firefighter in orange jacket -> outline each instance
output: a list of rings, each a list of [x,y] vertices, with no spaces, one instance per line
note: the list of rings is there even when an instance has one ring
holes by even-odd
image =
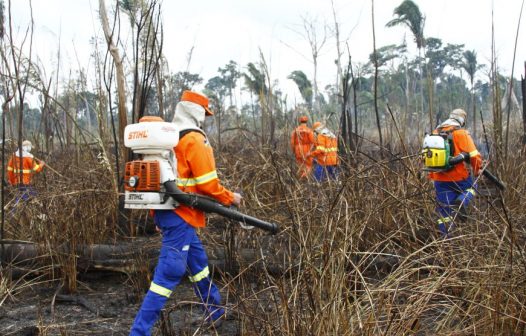
[[[338,153],[337,137],[327,128],[320,122],[314,122],[313,127],[314,131],[317,135],[316,140],[316,145],[315,150],[310,153],[309,156],[314,158],[315,163],[314,174],[315,179],[319,182],[327,180],[333,180],[337,179],[338,172],[337,170],[339,162]]]
[[[298,167],[298,174],[300,178],[306,178],[310,175],[312,168],[313,158],[308,156],[314,146],[315,140],[313,131],[307,126],[308,118],[307,116],[301,116],[298,120],[300,125],[294,129],[291,135],[290,144],[295,156]]]
[[[440,217],[438,221],[438,228],[445,237],[452,227],[455,212],[457,212],[457,218],[462,221],[466,219],[467,213],[466,209],[475,194],[476,186],[466,164],[463,162],[444,172],[431,172],[428,177],[434,181],[437,203],[437,211]],[[467,113],[461,109],[455,109],[450,114],[448,119],[437,127],[432,134],[442,134],[446,133],[451,140],[453,147],[453,155],[456,156],[462,153],[468,153],[472,170],[475,177],[479,176],[481,172],[482,162],[482,158],[475,145],[468,131],[464,129]]]
[[[7,166],[7,176],[9,184],[13,186],[16,186],[20,194],[17,199],[17,203],[21,199],[26,200],[35,195],[35,192],[31,185],[33,175],[42,171],[45,163],[36,159],[31,153],[32,145],[29,140],[24,140],[22,143],[22,151],[18,150],[11,156]]]
[[[194,286],[194,291],[202,303],[206,321],[210,324],[217,326],[224,314],[219,291],[210,278],[207,255],[195,229],[205,227],[205,216],[203,212],[188,206],[180,205],[174,210],[155,210],[154,221],[163,234],[162,245],[153,280],[133,324],[130,335],[150,335],[150,330],[156,321],[163,306],[186,273]],[[206,135],[200,127],[206,116],[213,115],[208,106],[208,98],[193,91],[184,91],[180,101],[177,105],[173,121],[180,131],[180,139],[174,150],[177,159],[178,187],[185,192],[207,195],[226,205],[240,205],[242,198],[240,194],[231,192],[221,185],[217,174],[213,152]]]

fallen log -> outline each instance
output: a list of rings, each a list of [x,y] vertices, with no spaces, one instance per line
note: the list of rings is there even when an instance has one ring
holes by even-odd
[[[4,248],[0,258],[2,265],[10,271],[13,277],[17,278],[24,275],[35,276],[44,275],[54,269],[60,269],[62,260],[58,254],[62,253],[67,258],[74,253],[77,272],[82,273],[93,271],[105,271],[122,273],[130,275],[146,271],[152,271],[156,264],[160,246],[160,242],[158,238],[136,239],[114,245],[108,244],[96,244],[79,247],[73,252],[69,252],[63,247],[60,252],[53,252],[57,255],[50,255],[48,250],[36,244],[21,243],[3,244]],[[222,246],[212,246],[207,249],[210,269],[232,274],[237,274],[249,268],[258,274],[264,271],[272,275],[282,275],[297,270],[297,262],[295,257],[277,247],[269,248],[265,251],[254,248],[240,248],[232,251]],[[358,255],[350,256],[356,265],[361,264],[361,272],[384,273],[389,273],[400,264],[400,256],[386,256],[371,254],[370,256]],[[67,262],[71,262],[68,258]]]
[[[123,242],[115,245],[105,244],[96,244],[79,247],[73,252],[69,252],[63,247],[55,251],[56,255],[50,255],[49,250],[38,244],[25,242],[4,244],[0,257],[2,265],[9,266],[13,273],[18,276],[29,273],[39,275],[53,268],[61,268],[59,253],[69,255],[74,254],[76,258],[76,268],[78,272],[101,271],[109,271],[130,274],[142,271],[146,268],[151,270],[155,265],[159,253],[160,243],[158,239],[137,239],[130,242]],[[229,254],[224,248],[210,248],[208,253],[210,266],[225,272],[233,272],[250,267],[261,269],[265,267],[270,274],[281,274],[287,270],[283,265],[284,255],[270,254],[262,257],[260,250],[244,248]],[[227,260],[229,255],[231,259],[233,253],[235,260]]]

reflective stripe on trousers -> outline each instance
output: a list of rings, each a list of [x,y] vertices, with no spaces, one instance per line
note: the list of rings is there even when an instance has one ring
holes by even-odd
[[[155,223],[162,231],[163,239],[159,259],[151,286],[145,297],[132,327],[130,335],[151,335],[151,329],[159,317],[160,312],[172,292],[184,276],[188,274],[194,285],[194,291],[203,304],[202,307],[205,313],[205,317],[215,320],[224,315],[224,310],[220,307],[221,299],[218,288],[210,281],[207,255],[196,233],[195,229],[182,220],[177,214],[170,210],[156,210],[155,215]]]
[[[440,231],[446,236],[449,230],[446,228],[452,224],[445,225],[455,217],[454,207],[461,203],[463,207],[467,207],[470,203],[476,193],[476,187],[473,183],[472,178],[468,177],[467,179],[461,181],[451,182],[436,181],[434,182],[437,204],[436,210],[440,218],[439,223],[438,221]]]

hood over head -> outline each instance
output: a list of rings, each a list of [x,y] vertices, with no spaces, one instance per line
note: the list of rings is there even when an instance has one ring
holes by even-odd
[[[201,94],[188,90],[183,92],[180,102],[176,104],[176,110],[172,121],[180,130],[189,129],[200,129],[207,115],[213,115],[212,111],[208,107],[208,98]]]
[[[459,122],[458,120],[450,118],[441,123],[437,128],[452,127],[450,126],[461,128],[459,127],[463,127],[462,126]]]
[[[320,134],[322,134],[328,137],[336,138],[335,134],[326,127],[323,127],[320,132]]]
[[[205,109],[201,106],[197,104],[190,102],[184,101],[180,101],[176,106],[176,110],[172,121],[180,130],[189,129],[199,129],[202,125],[205,119]]]
[[[30,153],[32,149],[32,143],[28,140],[24,140],[22,143],[22,157],[32,157],[34,156]],[[18,157],[20,154],[20,152],[18,148],[15,154]]]
[[[462,109],[455,109],[450,113],[449,118],[450,119],[456,120],[461,126],[464,126],[467,118],[467,112]]]

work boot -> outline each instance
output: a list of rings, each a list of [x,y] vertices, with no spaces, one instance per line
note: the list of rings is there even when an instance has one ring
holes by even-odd
[[[224,319],[222,316],[214,321],[208,322],[208,329],[219,330],[223,324],[224,320]]]
[[[214,320],[210,316],[206,317],[201,314],[193,316],[190,319],[190,325],[206,329],[216,329],[216,330],[220,328],[224,321],[227,313],[223,313],[222,315],[218,317]]]
[[[457,200],[456,199],[455,204],[457,207],[456,211],[457,213],[457,218],[460,222],[464,223],[467,221],[468,217],[468,213],[467,208],[463,203],[461,200]]]

